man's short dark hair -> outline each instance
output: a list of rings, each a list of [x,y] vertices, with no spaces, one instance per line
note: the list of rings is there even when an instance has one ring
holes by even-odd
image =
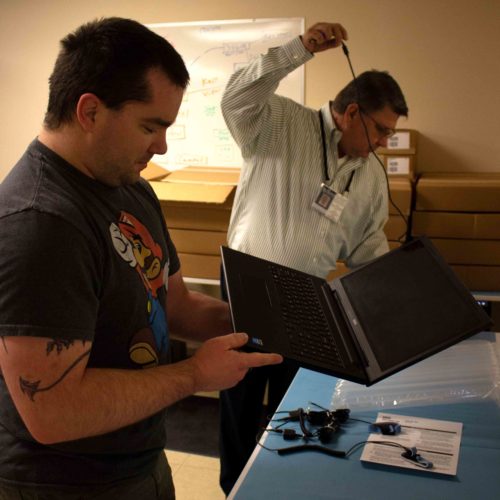
[[[368,112],[378,111],[387,106],[395,113],[400,116],[408,117],[408,108],[403,94],[397,82],[385,71],[381,71],[371,70],[361,74],[341,90],[333,102],[333,109],[339,113],[344,113],[348,105],[352,103],[357,103],[363,111]]]
[[[158,68],[176,85],[185,89],[189,82],[189,74],[181,57],[168,41],[150,30],[143,25],[133,20],[113,17],[93,21],[81,26],[61,40],[61,49],[49,80],[49,100],[44,122],[47,129],[55,129],[72,120],[78,100],[85,93],[92,93],[99,97],[110,109],[120,109],[122,105],[128,101],[138,101],[147,102],[151,97],[146,73],[153,68]]]

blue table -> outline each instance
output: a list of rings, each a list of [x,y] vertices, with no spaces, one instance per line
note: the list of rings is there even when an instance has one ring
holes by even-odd
[[[382,411],[426,418],[463,422],[463,427],[457,475],[449,476],[416,470],[408,470],[359,461],[362,449],[347,458],[336,458],[316,452],[309,451],[283,456],[257,446],[252,456],[229,497],[236,500],[265,499],[279,500],[340,499],[384,500],[471,499],[477,500],[500,499],[500,410],[494,400],[401,408]],[[308,402],[312,401],[328,408],[336,382],[335,378],[307,370],[300,369],[277,411],[308,407]],[[352,445],[367,438],[369,432],[367,424],[351,422],[329,447],[345,451]],[[298,443],[284,441],[280,434],[267,434],[263,443],[270,448],[281,448]],[[371,421],[375,420],[378,410],[368,411],[352,411],[351,416]]]

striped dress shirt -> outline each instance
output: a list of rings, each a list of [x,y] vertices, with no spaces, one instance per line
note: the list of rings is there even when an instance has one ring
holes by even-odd
[[[370,153],[369,159],[338,157],[338,143],[342,134],[335,127],[328,102],[321,109],[327,146],[328,184],[336,193],[345,193],[348,200],[338,222],[334,222],[312,208],[312,203],[317,197],[324,179],[323,151],[319,113],[275,93],[280,81],[292,71],[313,57],[304,47],[299,37],[282,46],[274,48],[231,76],[224,93],[221,104],[223,116],[234,139],[241,149],[244,163],[235,197],[228,233],[228,244],[232,248],[324,278],[335,267],[337,260],[345,260],[349,269],[358,266],[388,251],[388,244],[383,229],[388,217],[387,187],[384,173]],[[348,193],[344,190],[354,170]]]

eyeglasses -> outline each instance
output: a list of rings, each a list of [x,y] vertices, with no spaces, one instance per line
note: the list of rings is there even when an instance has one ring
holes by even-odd
[[[378,133],[381,137],[382,138],[389,138],[395,134],[397,130],[390,128],[386,127],[377,122],[372,116],[360,108],[361,113],[362,113],[366,116],[372,120]]]

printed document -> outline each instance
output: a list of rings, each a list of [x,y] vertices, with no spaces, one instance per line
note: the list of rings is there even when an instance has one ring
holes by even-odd
[[[364,461],[424,471],[450,475],[456,475],[457,469],[462,430],[462,423],[456,422],[421,418],[385,413],[379,413],[376,422],[395,422],[401,426],[401,433],[394,435],[383,435],[379,433],[370,434],[360,459]],[[428,469],[423,468],[411,461],[402,457],[402,453],[406,450],[396,445],[398,444],[407,448],[416,447],[418,453],[424,459],[433,463],[433,467]],[[371,444],[382,441],[387,444]]]

